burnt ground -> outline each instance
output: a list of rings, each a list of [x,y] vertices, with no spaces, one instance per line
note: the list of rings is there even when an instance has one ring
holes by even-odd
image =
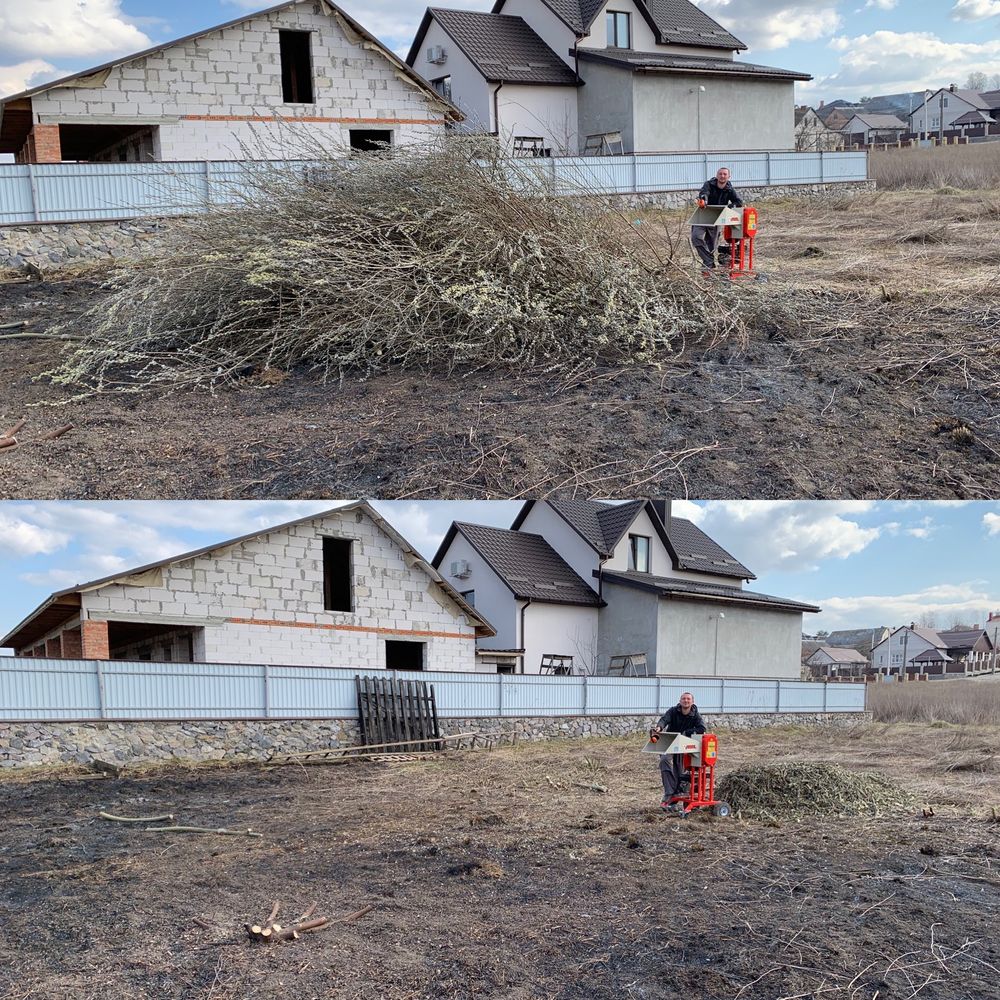
[[[0,995],[5,1000],[294,997],[355,998],[669,998],[953,1000],[995,996],[1000,966],[1000,769],[1000,730],[896,724],[833,732],[790,728],[721,736],[720,770],[772,760],[837,761],[852,769],[878,769],[915,794],[917,806],[898,815],[862,818],[830,816],[768,820],[668,817],[657,810],[655,760],[637,753],[638,741],[553,742],[390,765],[358,762],[336,767],[170,769],[90,782],[52,775],[0,781],[2,839]],[[265,919],[276,899],[285,923],[316,901],[318,914],[342,916],[374,903],[373,912],[282,945],[251,945],[242,924]],[[263,839],[153,833],[98,819],[100,809],[133,815],[173,811],[182,823],[261,830]]]
[[[62,346],[45,340],[0,339],[0,430],[27,414],[22,448],[0,454],[0,498],[299,498],[368,495],[383,497],[513,497],[557,492],[627,497],[657,490],[699,497],[994,497],[1000,493],[1000,302],[997,193],[946,191],[908,192],[826,202],[780,202],[764,204],[758,258],[770,281],[739,288],[706,283],[705,294],[748,315],[747,342],[692,343],[661,366],[571,373],[523,370],[442,374],[406,371],[324,385],[307,372],[269,373],[266,386],[252,376],[238,388],[136,396],[103,395],[71,403],[72,391],[37,376],[54,366]],[[27,318],[35,331],[69,319],[71,330],[103,295],[98,275],[74,280],[0,284],[0,324]],[[42,431],[71,421],[76,429],[57,441],[39,442]],[[647,222],[677,229],[679,216],[662,213]]]

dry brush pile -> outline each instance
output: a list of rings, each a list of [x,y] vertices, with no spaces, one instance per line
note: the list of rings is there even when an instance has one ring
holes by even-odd
[[[453,138],[435,144],[339,159],[330,157],[294,168],[260,164],[233,204],[173,225],[164,248],[143,266],[124,269],[112,282],[113,293],[90,315],[91,326],[54,374],[57,381],[99,389],[224,383],[256,373],[307,366],[328,376],[412,365],[433,367],[594,362],[646,362],[668,355],[689,333],[722,332],[736,324],[727,310],[711,312],[667,251],[618,211],[552,195],[538,182],[527,183],[481,141]]]

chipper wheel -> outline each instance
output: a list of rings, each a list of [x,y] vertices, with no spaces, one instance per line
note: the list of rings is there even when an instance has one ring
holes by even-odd
[[[713,808],[713,814],[718,817],[723,818],[729,817],[731,814],[731,808],[729,804],[725,802],[718,802]]]

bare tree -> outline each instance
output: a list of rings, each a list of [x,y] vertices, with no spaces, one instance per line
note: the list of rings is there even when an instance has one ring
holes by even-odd
[[[989,78],[989,87],[992,89],[996,89],[1000,90],[1000,73],[993,73]]]
[[[986,90],[988,85],[987,73],[980,71],[974,71],[969,73],[965,86],[965,88],[971,90],[979,92]]]

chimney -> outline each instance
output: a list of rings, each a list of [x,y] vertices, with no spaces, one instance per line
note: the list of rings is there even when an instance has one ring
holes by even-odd
[[[819,104],[819,108],[823,108],[825,102],[822,100],[820,100]]]
[[[672,507],[672,501],[668,499],[653,499],[651,502],[657,514],[664,525],[669,535],[671,525]]]
[[[955,84],[951,84],[949,88],[949,89],[951,93],[955,93],[956,89],[956,85]]]

